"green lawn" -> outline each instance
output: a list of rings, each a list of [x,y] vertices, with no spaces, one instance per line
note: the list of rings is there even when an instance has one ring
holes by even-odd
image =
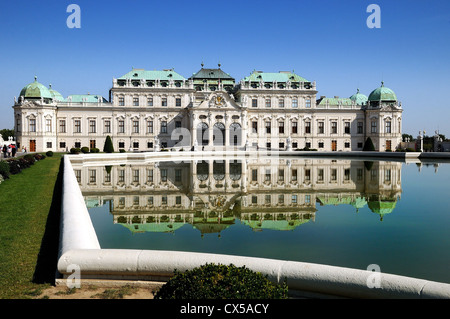
[[[30,298],[44,288],[54,283],[58,250],[61,183],[60,165],[62,161],[61,154],[54,154],[54,157],[47,157],[6,180],[0,184],[0,299],[17,299]]]

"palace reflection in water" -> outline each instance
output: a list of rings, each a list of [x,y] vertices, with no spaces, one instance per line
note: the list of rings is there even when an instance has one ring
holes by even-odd
[[[256,231],[265,229],[282,230],[292,230],[309,221],[314,221],[317,210],[316,206],[347,204],[353,206],[355,211],[367,206],[373,213],[379,214],[380,220],[394,210],[401,193],[401,174],[402,162],[379,162],[321,159],[289,158],[263,159],[238,158],[222,160],[197,160],[178,162],[173,161],[150,163],[143,165],[128,164],[96,167],[84,166],[74,163],[73,167],[88,207],[102,206],[107,202],[114,222],[125,226],[132,232],[172,232],[188,223],[200,231],[202,235],[206,233],[219,233],[239,220]]]

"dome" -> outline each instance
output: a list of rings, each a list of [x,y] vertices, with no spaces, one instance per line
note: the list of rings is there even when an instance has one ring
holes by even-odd
[[[367,103],[368,99],[367,95],[361,94],[359,89],[357,89],[357,93],[356,93],[349,98],[356,103],[358,105],[363,105]]]
[[[395,93],[390,89],[384,86],[384,82],[383,81],[381,87],[378,88],[371,92],[368,98],[369,101],[397,101],[397,97]]]
[[[52,99],[52,96],[49,90],[49,89],[37,81],[37,77],[35,77],[35,81],[31,83],[26,86],[21,90],[20,95],[21,96],[25,98],[32,98],[39,99],[41,98]]]
[[[63,101],[65,100],[63,96],[57,91],[52,89],[52,85],[50,83],[49,87],[49,91],[53,99],[53,101]]]

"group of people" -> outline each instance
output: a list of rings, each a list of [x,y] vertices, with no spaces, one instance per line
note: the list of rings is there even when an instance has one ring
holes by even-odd
[[[5,143],[3,147],[2,146],[3,158],[11,157],[15,157],[17,150],[17,149],[16,145],[12,144],[6,145]],[[23,145],[22,150],[22,152],[26,152],[26,149]]]

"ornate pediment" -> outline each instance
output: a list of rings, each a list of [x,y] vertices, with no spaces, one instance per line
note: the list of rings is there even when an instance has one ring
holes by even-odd
[[[209,94],[201,104],[196,107],[197,108],[217,109],[222,110],[240,110],[241,108],[235,101],[227,92],[221,91],[217,91]]]

